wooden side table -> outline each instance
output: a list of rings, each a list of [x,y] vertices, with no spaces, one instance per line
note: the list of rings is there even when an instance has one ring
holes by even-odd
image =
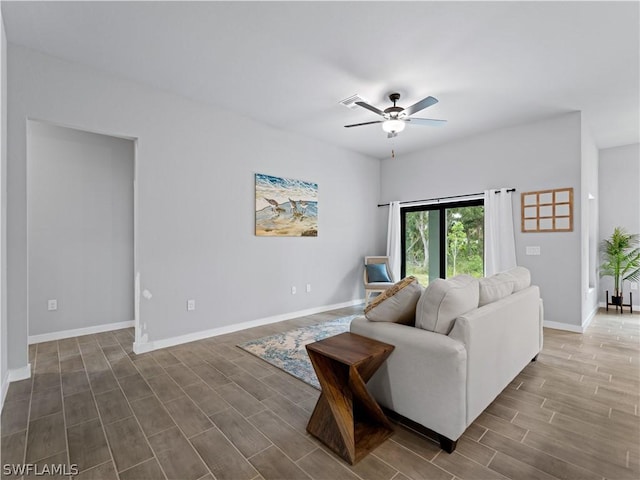
[[[308,424],[307,431],[322,441],[337,454],[353,465],[390,436],[393,432],[393,427],[377,403],[367,390],[365,384],[394,349],[394,346],[365,337],[347,332],[307,345],[306,348],[318,378],[322,391]]]

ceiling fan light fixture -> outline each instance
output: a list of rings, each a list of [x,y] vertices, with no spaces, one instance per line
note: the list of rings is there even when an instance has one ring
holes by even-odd
[[[388,133],[397,133],[403,131],[405,127],[405,122],[401,120],[395,119],[391,119],[383,122],[382,125],[383,130]]]

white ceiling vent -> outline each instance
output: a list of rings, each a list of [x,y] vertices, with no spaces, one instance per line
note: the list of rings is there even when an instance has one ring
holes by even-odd
[[[357,94],[354,94],[354,95],[343,100],[339,102],[341,104],[346,107],[350,109],[356,109],[360,107],[355,103],[358,102],[363,102],[368,103],[367,100],[361,97]]]

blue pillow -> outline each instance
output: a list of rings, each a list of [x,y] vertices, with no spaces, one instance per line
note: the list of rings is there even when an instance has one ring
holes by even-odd
[[[391,282],[385,264],[366,264],[367,276],[369,283],[381,282]]]

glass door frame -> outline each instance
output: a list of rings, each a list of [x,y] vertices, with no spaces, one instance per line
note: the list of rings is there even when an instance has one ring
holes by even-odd
[[[401,276],[403,279],[406,275],[406,214],[421,211],[439,211],[439,239],[440,243],[439,256],[439,267],[440,278],[446,278],[447,268],[447,245],[446,210],[454,208],[480,206],[484,206],[484,198],[442,203],[436,203],[403,207],[401,205],[400,214],[401,250]]]

